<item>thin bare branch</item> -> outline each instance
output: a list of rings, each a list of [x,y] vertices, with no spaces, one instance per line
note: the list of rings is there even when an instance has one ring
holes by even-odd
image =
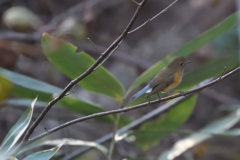
[[[219,78],[219,82],[221,80],[223,75],[224,75],[226,68],[226,66],[225,66],[223,71]]]
[[[42,120],[54,104],[56,103],[63,98],[70,89],[76,84],[94,71],[94,70],[101,62],[105,60],[105,59],[119,44],[128,34],[129,31],[133,25],[135,21],[141,10],[141,9],[142,8],[138,7],[135,12],[125,29],[119,37],[106,49],[103,53],[95,62],[92,66],[88,68],[85,72],[75,79],[70,82],[63,90],[60,94],[56,96],[53,100],[49,102],[37,119],[35,120],[31,126],[27,131],[23,139],[19,145],[18,145],[14,151],[14,153],[18,152],[20,148],[21,148],[26,144],[28,143],[28,140],[30,136],[33,132],[34,130]],[[147,1],[148,0],[143,0],[141,4],[143,6]]]
[[[93,43],[89,37],[87,38],[96,50],[101,56],[102,54],[98,49],[94,43]]]
[[[125,112],[137,109],[148,106],[149,104],[149,103],[147,102],[133,106],[125,108],[108,111],[97,113],[82,117],[65,123],[50,130],[49,129],[47,134],[46,132],[30,140],[31,141],[35,141],[46,136],[51,133],[53,133],[61,129],[69,126],[76,123],[84,121],[90,119],[94,118],[108,115],[113,114]],[[171,95],[163,98],[151,101],[150,104],[155,104],[158,103],[181,97],[187,96],[191,94],[199,91],[214,84],[219,82],[219,78],[216,79],[208,83],[203,85],[185,92],[181,94],[181,93],[175,95]],[[224,79],[228,77],[234,73],[240,70],[240,66],[236,68],[224,75],[223,75],[221,79]]]
[[[102,66],[103,63],[116,51],[120,45],[122,41],[119,42],[119,43],[111,53],[98,65],[93,71],[97,70],[100,66]]]
[[[49,133],[46,127],[44,127],[45,131],[48,133]]]
[[[67,96],[71,94],[75,91],[76,87],[76,85],[74,85],[69,92],[68,92],[64,95]]]
[[[153,17],[149,19],[139,26],[132,30],[127,33],[130,34],[138,30],[153,20],[165,12],[179,0],[176,0],[173,2],[168,6],[160,12]]]
[[[134,56],[127,54],[126,53],[119,50],[115,51],[117,52],[116,54],[112,54],[109,58],[110,58],[116,61],[125,63],[127,65],[133,66],[138,68],[144,71],[150,67],[151,67],[152,64],[143,59],[138,58]],[[100,54],[96,52],[95,49],[93,50],[91,45],[88,43],[84,43],[84,42],[82,43],[77,45],[78,48],[82,48],[82,50],[86,51],[88,54],[93,55],[98,55]],[[104,50],[102,49],[106,48],[100,45],[96,45],[99,50]],[[1,47],[1,43],[0,45]]]
[[[140,119],[135,120],[129,124],[117,130],[117,135],[119,135],[125,132],[135,128],[139,126],[150,119],[151,119],[156,116],[159,116],[159,114],[164,112],[170,109],[180,102],[185,98],[181,97],[180,97],[162,105],[150,112],[146,114],[139,118]],[[59,160],[66,160],[73,159],[82,154],[86,152],[92,148],[90,147],[83,147],[67,155],[61,159]],[[96,143],[100,144],[108,141],[112,139],[114,134],[112,133],[110,133],[102,137],[95,141]]]
[[[141,3],[136,2],[135,0],[130,0],[134,3],[139,7],[141,7]]]

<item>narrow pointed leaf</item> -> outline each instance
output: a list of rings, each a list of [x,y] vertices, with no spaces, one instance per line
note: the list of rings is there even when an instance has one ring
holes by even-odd
[[[11,89],[11,87],[12,87],[10,82],[5,78],[4,79],[3,75],[0,74],[0,96],[1,94],[0,99],[0,104],[6,100],[10,93]]]
[[[63,144],[61,144],[51,149],[38,152],[34,153],[23,159],[24,160],[48,160],[52,158],[61,147]]]
[[[37,94],[38,96],[38,100],[42,102],[48,102],[52,100],[55,95],[61,93],[62,89],[51,85],[32,78],[16,73],[0,67],[0,74],[4,76],[7,80],[14,84],[15,85],[12,85],[11,93],[12,95],[24,98],[33,99]],[[72,94],[68,96],[66,96],[57,103],[57,105],[63,107],[72,111],[86,115],[106,111],[103,109],[98,105],[88,101],[80,98],[73,94]],[[114,122],[114,118],[113,114],[112,115],[107,116],[96,118],[104,122]],[[121,125],[123,125],[129,123],[129,118],[128,120],[126,117],[121,120]],[[19,105],[23,105],[23,103],[19,103]]]
[[[218,120],[208,125],[199,131],[201,133],[196,133],[181,140],[180,140],[174,144],[174,145],[171,149],[166,151],[160,156],[159,156],[158,160],[172,160],[174,159],[183,153],[187,150],[210,138],[213,137],[210,135],[205,133],[212,133],[210,132],[217,133],[223,133],[234,125],[240,120],[239,111],[228,116]]]
[[[44,93],[52,94],[56,94],[61,92],[61,89],[57,87],[50,85],[44,82],[40,81],[37,80],[11,71],[0,67],[0,74],[2,75],[8,80],[14,84],[18,86],[23,87],[28,89],[33,90]],[[37,95],[33,95],[33,97],[35,96]]]
[[[16,143],[25,131],[27,128],[31,120],[33,112],[33,110],[35,103],[37,100],[37,98],[35,98],[31,105],[24,113],[20,118],[17,123],[13,126],[4,139],[0,147],[0,155],[7,153]]]
[[[50,36],[48,34],[44,34],[42,40],[42,46],[44,53],[50,62],[51,62],[62,72],[67,76],[72,79],[76,78],[85,72],[95,61],[91,56],[84,52],[76,53],[76,47],[73,45],[63,40],[58,39]],[[101,94],[103,94],[119,101],[121,101],[124,94],[124,89],[120,82],[113,76],[103,67],[100,67],[99,69],[93,72],[78,83],[80,86],[89,91]]]
[[[131,87],[129,91],[131,91],[135,88],[154,77],[163,67],[165,67],[168,62],[175,56],[182,56],[186,57],[191,54],[198,49],[204,45],[209,42],[214,38],[223,33],[224,33],[234,26],[237,22],[237,13],[234,13],[228,17],[223,21],[214,27],[204,33],[186,44],[183,47],[161,60],[153,66],[138,77]]]

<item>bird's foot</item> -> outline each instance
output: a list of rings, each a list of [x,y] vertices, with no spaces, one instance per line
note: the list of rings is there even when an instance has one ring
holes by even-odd
[[[183,94],[186,92],[180,91],[179,92],[181,95],[182,96],[186,97],[187,96]]]

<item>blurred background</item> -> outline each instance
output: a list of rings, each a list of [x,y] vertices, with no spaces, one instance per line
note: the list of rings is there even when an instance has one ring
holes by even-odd
[[[63,88],[71,81],[53,66],[46,58],[42,52],[41,45],[41,38],[44,31],[51,35],[65,40],[77,46],[77,52],[85,51],[96,59],[100,55],[87,39],[89,37],[96,45],[98,49],[102,52],[120,35],[134,13],[137,6],[129,0],[33,0],[0,0],[0,66],[7,69],[39,80]],[[188,42],[220,22],[237,10],[237,2],[233,0],[179,0],[177,3],[156,19],[126,38],[118,49],[104,65],[124,86],[126,91],[138,76],[154,64],[169,54],[175,51]],[[198,100],[194,110],[187,122],[180,128],[185,129],[196,130],[227,113],[220,112],[220,108],[227,104],[240,104],[240,78],[238,72],[225,80],[199,92]],[[225,56],[238,50],[238,43],[237,28],[235,27],[224,36],[219,36],[186,58],[193,63],[186,68],[185,72],[191,71],[211,61]],[[195,147],[188,152],[194,160],[237,160],[240,156],[239,137],[215,137]],[[59,138],[74,138],[89,141],[93,141],[113,131],[113,124],[109,124],[87,121],[66,128],[51,135],[46,139]],[[163,151],[169,148],[178,140],[186,135],[170,134],[162,139],[158,145],[148,150],[144,151],[137,147],[133,143],[121,142],[117,144],[114,154],[114,159],[121,159],[126,157],[135,158],[143,157],[147,159],[153,158]],[[50,129],[69,120],[80,117],[80,115],[59,107],[53,107],[32,135],[34,136],[45,131],[44,127]],[[4,137],[26,108],[18,105],[5,105],[0,105],[0,143]],[[165,0],[149,0],[142,10],[133,28],[141,24],[172,3]],[[105,110],[118,109],[118,103],[110,98],[101,95],[88,92],[79,87],[73,92],[80,97],[101,105]],[[124,113],[133,120],[147,113],[155,108],[155,105]],[[76,159],[106,159],[96,150],[91,150]],[[77,147],[63,147],[60,151],[66,154],[72,153]],[[43,108],[35,108],[33,119],[37,117],[41,112]],[[188,156],[184,155],[177,158],[177,160],[191,160]],[[108,147],[109,143],[104,143]]]

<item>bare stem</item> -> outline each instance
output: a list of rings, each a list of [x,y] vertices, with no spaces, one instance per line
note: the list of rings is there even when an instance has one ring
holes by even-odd
[[[141,3],[136,2],[135,0],[130,0],[134,3],[139,7],[141,7]]]
[[[223,71],[219,78],[219,80],[221,80],[223,75],[224,75],[226,68],[226,66],[225,66]]]
[[[111,55],[117,50],[120,45],[122,41],[119,42],[119,43],[111,53],[98,65],[94,70],[94,71],[98,69]]]
[[[52,129],[48,130],[48,133],[46,132],[30,140],[30,142],[32,142],[42,138],[46,136],[51,133],[53,133],[63,128],[67,127],[76,123],[84,121],[90,119],[94,118],[108,115],[112,114],[121,113],[137,109],[148,106],[149,104],[150,103],[147,102],[133,106],[125,108],[108,111],[97,113],[86,116],[67,122]],[[177,98],[178,97],[184,97],[191,94],[195,93],[201,90],[214,84],[219,82],[219,78],[216,79],[202,86],[192,89],[181,94],[181,93],[175,95],[171,95],[163,98],[151,101],[150,104],[155,104]],[[236,68],[224,75],[223,75],[221,79],[224,79],[228,77],[234,73],[240,70],[240,66]]]
[[[112,158],[112,153],[114,148],[115,142],[115,135],[118,128],[119,121],[121,116],[121,114],[118,114],[117,117],[114,127],[113,136],[110,146],[109,150],[108,159],[109,160],[113,159]],[[136,31],[144,26],[148,23],[153,20],[157,17],[163,13],[167,11],[168,7],[169,8],[179,0],[175,0],[174,2],[170,4],[170,5],[160,12],[150,19],[149,19],[141,25],[135,29],[127,33],[130,34]],[[143,3],[139,3],[134,0],[130,0],[133,2],[137,5],[139,9],[142,7]],[[124,106],[121,107],[124,108]],[[117,47],[116,48],[117,50]]]
[[[86,71],[78,77],[70,82],[63,90],[62,92],[51,101],[48,104],[42,112],[38,117],[33,123],[32,125],[27,131],[23,139],[19,145],[18,145],[14,151],[14,153],[17,153],[19,150],[21,148],[26,144],[28,143],[28,140],[31,135],[36,127],[37,127],[42,120],[54,104],[56,103],[63,98],[70,89],[76,84],[94,71],[95,68],[112,52],[119,44],[128,34],[127,35],[128,32],[131,28],[140,12],[141,8],[138,7],[133,16],[129,22],[125,29],[119,37],[106,49],[103,53],[95,62],[92,66],[87,69],[89,70]],[[146,2],[148,0],[142,0],[144,1],[140,4],[143,6]]]
[[[162,105],[150,112],[144,115],[138,119],[135,120],[129,124],[117,130],[117,134],[121,134],[124,132],[129,131],[129,130],[134,128],[142,124],[153,117],[157,116],[161,113],[165,112],[165,111],[170,109],[180,102],[184,99],[184,97],[180,97],[180,98],[175,99],[166,103]],[[66,160],[73,159],[86,152],[92,148],[90,147],[83,147],[79,149],[78,149],[67,155],[61,159],[59,160]],[[96,143],[100,144],[108,141],[111,140],[114,134],[112,133],[110,133],[102,137],[95,141]]]
[[[179,0],[176,0],[173,2],[168,6],[160,12],[153,17],[149,19],[139,26],[132,30],[127,33],[130,34],[138,30],[144,26],[148,23],[150,22],[165,12]]]
[[[90,38],[87,38],[89,41],[100,55],[102,55],[102,54],[96,46],[91,40]]]

